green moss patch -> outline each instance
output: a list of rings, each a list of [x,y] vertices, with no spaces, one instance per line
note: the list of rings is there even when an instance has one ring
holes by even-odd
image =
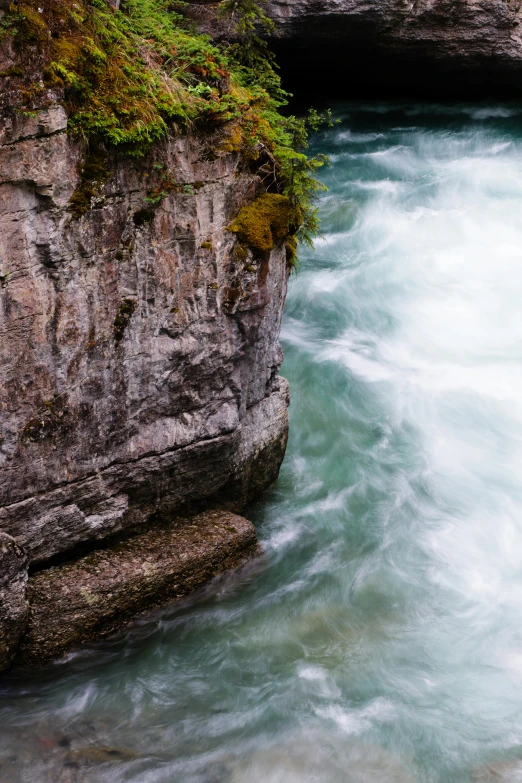
[[[76,217],[80,217],[91,209],[94,199],[99,198],[102,187],[108,180],[111,174],[106,150],[93,147],[89,152],[81,168],[80,175],[80,184],[71,197],[69,203],[70,210]]]
[[[136,308],[136,302],[130,298],[126,298],[122,302],[119,309],[113,324],[113,331],[116,342],[120,342],[123,338],[127,327]]]
[[[185,129],[191,124],[214,126],[241,119],[258,97],[242,90],[234,81],[225,52],[213,44],[208,37],[191,31],[180,13],[181,3],[170,0],[122,0],[121,10],[115,10],[104,0],[28,0],[24,3],[12,3],[10,9],[11,30],[23,64],[30,60],[30,68],[12,67],[8,74],[30,81],[36,72],[43,74],[44,89],[39,84],[37,93],[20,82],[18,94],[25,110],[36,110],[45,98],[46,89],[62,90],[69,117],[69,131],[86,139],[97,138],[112,145],[124,147],[129,154],[144,155],[153,142],[165,136],[169,125],[176,124]]]
[[[267,255],[275,247],[297,233],[302,221],[300,210],[289,197],[279,194],[263,193],[253,203],[242,208],[237,217],[229,227],[229,231],[236,233],[241,245],[246,245],[259,255]]]
[[[197,30],[183,15],[184,3],[177,0],[122,0],[118,11],[105,0],[15,0],[1,19],[0,40],[10,36],[19,60],[0,76],[0,101],[4,111],[34,114],[59,100],[67,110],[69,132],[86,143],[86,150],[117,148],[134,157],[149,156],[153,144],[170,133],[197,133],[203,137],[208,161],[226,154],[237,154],[243,167],[257,175],[269,194],[266,201],[256,202],[255,212],[237,216],[238,232],[251,247],[265,253],[269,245],[298,231],[298,239],[310,243],[318,227],[313,201],[321,186],[314,175],[326,158],[306,156],[308,128],[316,128],[322,118],[313,111],[306,120],[281,113],[287,101],[272,55],[257,34],[258,27],[271,25],[262,7],[264,0],[221,0],[217,13],[235,20],[236,28],[229,39],[217,43]],[[80,216],[92,207],[106,177],[86,172],[92,163],[87,159],[80,185],[71,202],[71,211]],[[157,206],[171,191],[192,195],[199,184],[182,186],[181,192],[167,170],[146,198],[148,205]],[[288,253],[296,255],[293,243]]]

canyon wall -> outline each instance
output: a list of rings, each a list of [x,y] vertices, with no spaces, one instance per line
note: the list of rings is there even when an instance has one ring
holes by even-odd
[[[285,248],[279,246],[264,258],[234,254],[236,237],[226,229],[241,207],[255,199],[259,181],[243,167],[237,154],[216,151],[215,139],[170,136],[143,162],[98,151],[88,153],[67,134],[67,118],[61,105],[52,105],[35,116],[4,119],[0,133],[0,413],[0,530],[25,553],[31,567],[40,569],[165,521],[175,526],[178,516],[210,507],[238,510],[276,479],[286,445],[288,394],[287,383],[277,375],[283,355],[278,340],[288,276]],[[19,555],[20,574],[23,583],[24,557]],[[13,624],[20,628],[20,611]]]
[[[243,206],[254,202],[261,185],[243,158],[221,139],[202,133],[172,133],[141,160],[71,138],[62,101],[50,98],[42,110],[13,112],[10,108],[16,65],[12,48],[0,51],[3,108],[0,123],[0,635],[0,668],[9,665],[37,615],[42,628],[42,606],[75,578],[71,563],[76,562],[84,586],[87,553],[119,546],[131,536],[151,536],[142,543],[149,559],[155,542],[190,540],[197,550],[197,519],[203,536],[214,537],[217,523],[200,516],[207,508],[238,512],[276,479],[285,450],[288,428],[288,387],[277,374],[283,357],[278,340],[288,276],[286,249],[281,244],[265,255],[239,248],[229,226]],[[519,95],[522,83],[521,4],[495,0],[485,4],[470,0],[269,0],[268,7],[279,34],[271,42],[281,64],[286,86],[300,94],[347,96],[410,95]],[[208,576],[242,562],[256,551],[248,524],[221,525],[224,556],[210,570],[198,562],[195,572]],[[215,20],[215,4],[197,3],[191,8],[198,24],[220,38],[233,35],[233,28]],[[97,579],[99,595],[81,592],[76,602],[87,601],[81,612],[102,599],[103,580]],[[164,537],[159,527],[192,531],[189,537]],[[139,558],[133,544],[130,583],[136,586]],[[170,595],[175,595],[178,553],[173,551]],[[146,605],[140,600],[125,606],[126,617]],[[48,612],[65,610],[67,601],[62,594]],[[44,603],[38,595],[37,584],[47,585]],[[96,555],[109,572],[111,559]]]

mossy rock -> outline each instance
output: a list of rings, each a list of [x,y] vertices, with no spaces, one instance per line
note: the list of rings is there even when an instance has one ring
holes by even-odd
[[[82,166],[80,174],[80,182],[70,199],[69,204],[69,209],[74,216],[80,217],[90,211],[94,199],[99,197],[104,184],[110,179],[111,172],[109,166],[108,155],[104,148],[94,147],[88,154]]]
[[[113,328],[114,337],[116,342],[120,342],[123,338],[127,327],[136,308],[136,302],[129,298],[127,298],[122,300],[120,307],[114,321]]]
[[[228,3],[217,3],[227,19],[233,17],[247,32],[240,44],[225,40],[213,40],[193,24],[184,4],[165,0],[81,0],[24,0],[16,3],[0,0],[5,11],[0,24],[0,38],[8,41],[17,61],[0,75],[8,79],[3,107],[29,117],[56,101],[63,104],[68,116],[67,131],[92,150],[70,204],[70,212],[79,219],[99,203],[109,176],[104,160],[96,161],[98,149],[108,151],[107,163],[114,163],[114,149],[136,158],[154,158],[153,145],[170,135],[196,131],[204,149],[202,159],[211,162],[225,155],[234,155],[265,183],[270,175],[271,187],[290,195],[265,194],[240,213],[232,229],[244,237],[244,245],[265,256],[273,246],[301,229],[300,238],[310,242],[317,232],[317,217],[312,205],[316,193],[323,188],[312,174],[326,162],[324,156],[306,156],[308,128],[317,128],[317,111],[309,121],[280,112],[289,97],[282,89],[274,61],[254,33],[258,22],[262,28],[267,18],[256,2],[250,4],[248,12]],[[180,185],[164,175],[144,199],[149,206],[156,206],[172,191],[192,197],[205,184],[201,181]]]
[[[242,208],[237,217],[227,229],[236,234],[240,242],[248,246],[255,252],[262,255],[268,254],[272,249],[296,234],[302,221],[302,217],[299,209],[288,196],[277,194],[263,193],[252,203]]]

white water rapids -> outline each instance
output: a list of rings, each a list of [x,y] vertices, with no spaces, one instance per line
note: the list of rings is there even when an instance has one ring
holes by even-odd
[[[5,781],[101,781],[143,783],[489,783],[522,779],[522,107],[417,106],[381,104],[336,107],[341,123],[317,136],[313,147],[331,155],[331,167],[322,173],[329,190],[320,203],[324,236],[314,253],[304,253],[299,273],[292,278],[282,338],[286,353],[283,370],[293,390],[290,445],[278,485],[252,510],[267,557],[263,566],[232,587],[224,585],[215,597],[160,613],[122,639],[87,651],[31,680],[13,675],[0,690],[0,767]]]

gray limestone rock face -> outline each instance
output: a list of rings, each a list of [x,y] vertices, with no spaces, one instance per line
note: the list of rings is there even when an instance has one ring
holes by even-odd
[[[253,492],[237,480],[240,467],[256,460],[255,492],[264,488],[276,477],[286,444],[288,394],[277,374],[283,356],[278,340],[288,276],[284,247],[276,247],[269,257],[237,260],[233,251],[236,236],[226,230],[242,206],[255,198],[259,183],[235,154],[214,154],[211,142],[203,137],[169,137],[142,163],[97,152],[98,170],[107,171],[85,196],[85,180],[80,174],[85,153],[68,135],[65,111],[56,104],[34,117],[5,120],[0,126],[0,429],[0,529],[14,537],[34,564],[69,556],[110,536],[127,534],[157,521],[169,520],[183,509],[217,496],[227,486],[227,507],[240,508]]]
[[[476,96],[513,97],[521,95],[522,55],[522,7],[520,2],[493,0],[484,3],[479,0],[269,0],[269,12],[276,24],[278,36],[273,42],[291,88],[301,93],[310,92],[348,100],[358,95],[381,97],[391,93],[402,97],[415,94],[425,99],[431,95],[446,98],[457,95],[465,100]]]
[[[288,408],[290,401],[290,391],[288,383],[284,378],[279,377],[273,392],[254,408],[248,409],[241,423],[241,438],[233,460],[233,468],[230,478],[213,499],[213,504],[219,507],[240,511],[250,502],[261,495],[264,490],[276,481],[281,463],[286,450],[289,426]]]
[[[26,596],[26,590],[28,578],[27,563],[27,558],[13,538],[0,531],[0,671],[8,667],[11,663],[15,655],[18,643],[25,629],[29,606]]]
[[[38,664],[55,657],[82,643],[105,636],[121,628],[136,615],[162,603],[176,600],[196,590],[215,576],[240,565],[260,553],[255,528],[246,519],[224,511],[209,511],[195,517],[180,519],[175,527],[160,528],[138,536],[107,550],[100,550],[70,563],[43,570],[30,578],[28,589],[31,608],[27,629],[18,654],[17,663]]]

